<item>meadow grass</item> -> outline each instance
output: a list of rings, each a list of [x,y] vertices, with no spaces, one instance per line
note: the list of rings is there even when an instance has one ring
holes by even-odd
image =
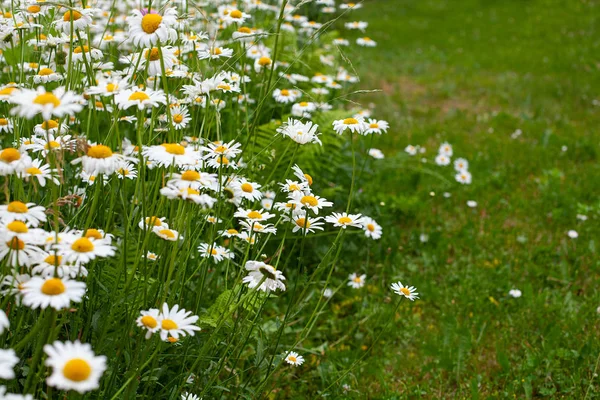
[[[417,307],[398,311],[394,328],[353,376],[356,397],[389,398],[594,398],[598,396],[597,360],[600,354],[598,343],[598,233],[600,168],[598,162],[600,107],[600,73],[598,63],[598,4],[592,1],[433,1],[367,0],[361,18],[369,23],[369,34],[379,45],[357,63],[362,89],[382,89],[379,93],[358,96],[357,101],[375,104],[378,116],[391,122],[395,129],[372,144],[386,153],[386,161],[372,171],[374,176],[362,186],[361,196],[381,205],[374,208],[386,218],[382,222],[386,235],[373,251],[373,272],[380,276],[409,277],[424,295]],[[443,140],[453,144],[455,154],[469,159],[474,184],[458,188],[445,181],[450,175],[439,176],[428,173],[432,155]],[[426,146],[429,165],[407,156],[403,150],[408,144]],[[517,288],[523,292],[521,298],[511,298],[508,291]],[[577,240],[567,237],[569,229],[579,232]],[[472,209],[465,204],[474,199],[479,205]],[[429,236],[425,244],[418,239],[421,233]],[[589,216],[588,221],[577,220],[577,214]]]

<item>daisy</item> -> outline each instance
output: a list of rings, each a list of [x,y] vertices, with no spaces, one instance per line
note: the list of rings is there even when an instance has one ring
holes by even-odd
[[[72,28],[75,31],[80,31],[84,29],[92,24],[93,9],[69,9],[63,14],[61,18],[54,22],[57,28],[68,34],[72,32]]]
[[[2,310],[0,310],[0,335],[4,333],[4,331],[8,329],[10,327],[10,323],[4,311]]]
[[[348,281],[347,285],[353,287],[351,288],[357,289],[361,288],[365,285],[366,279],[366,275],[364,274],[359,276],[358,274],[354,273],[353,273],[348,276]]]
[[[157,164],[159,166],[168,167],[174,165],[181,167],[185,167],[196,166],[200,161],[201,156],[199,152],[191,148],[191,146],[185,147],[177,143],[164,143],[159,145],[144,147],[142,151],[143,155],[150,161]]]
[[[316,104],[312,102],[302,102],[298,103],[295,103],[292,107],[291,113],[293,116],[300,117],[310,118],[312,111],[313,113],[316,109]]]
[[[0,349],[0,379],[15,379],[14,366],[19,362],[19,358],[16,355],[15,351],[12,349]]]
[[[309,186],[312,186],[313,182],[313,179],[311,175],[304,173],[302,169],[297,165],[295,164],[292,168],[293,172],[294,170],[294,175],[299,178],[301,182],[305,183]]]
[[[295,102],[301,96],[301,92],[297,90],[293,89],[275,89],[273,93],[273,97],[278,103],[282,103],[286,104]]]
[[[53,82],[59,81],[63,79],[63,76],[49,68],[45,67],[40,69],[37,74],[33,76],[33,81],[35,84]]]
[[[102,258],[110,257],[115,255],[116,248],[112,246],[110,238],[97,239],[92,237],[74,237],[65,240],[57,245],[58,252],[63,255],[66,263],[86,264],[99,257]]]
[[[114,152],[107,146],[100,144],[93,144],[87,148],[86,155],[85,155],[72,161],[72,164],[77,164],[81,163],[84,170],[88,173],[95,175],[102,173],[108,175],[113,174],[125,159],[123,155]],[[138,161],[134,158],[126,158],[130,161]]]
[[[256,233],[263,233],[276,234],[277,230],[273,225],[269,224],[267,224],[263,225],[256,222],[242,221],[241,220],[240,225],[249,232]]]
[[[347,214],[346,212],[340,213],[334,212],[332,215],[326,217],[324,221],[331,223],[336,227],[341,227],[345,229],[349,226],[357,227],[362,228],[363,219],[361,214]]]
[[[191,311],[187,311],[184,309],[179,309],[179,305],[175,305],[170,310],[167,303],[164,303],[162,307],[161,313],[158,317],[157,321],[160,327],[160,336],[163,341],[169,340],[169,337],[178,340],[180,336],[185,337],[188,333],[191,337],[195,335],[195,331],[201,331],[200,327],[194,325],[199,317],[192,315]]]
[[[299,144],[314,143],[322,145],[322,142],[318,138],[318,126],[309,121],[303,124],[301,121],[289,118],[287,122],[277,129],[277,132],[284,136],[288,137]]]
[[[509,296],[510,296],[514,298],[520,298],[522,296],[522,292],[518,289],[511,289],[509,292]]]
[[[364,134],[371,134],[375,133],[380,134],[386,132],[389,127],[389,123],[383,120],[369,119],[367,125],[368,123],[368,127]]]
[[[264,211],[264,209],[257,210],[246,209],[240,208],[234,213],[234,217],[243,218],[247,220],[252,222],[265,221],[275,216],[275,215]]]
[[[18,201],[13,201],[6,205],[0,205],[0,219],[4,221],[19,220],[31,224],[31,226],[36,227],[42,222],[46,222],[47,218],[45,212],[45,208],[41,206],[38,206],[33,203],[25,203]]]
[[[412,301],[419,298],[418,295],[420,294],[416,292],[417,289],[413,286],[404,286],[400,281],[391,285],[391,289],[397,294],[401,296],[403,296]]]
[[[291,351],[285,356],[285,361],[289,364],[293,366],[299,366],[303,364],[304,362],[304,358],[297,353],[293,351]]]
[[[333,122],[333,128],[337,133],[341,135],[348,128],[352,133],[356,132],[360,134],[364,134],[368,128],[369,125],[366,123],[362,117],[355,118],[352,117],[341,120],[337,120]]]
[[[11,101],[18,106],[10,110],[11,114],[30,119],[39,114],[47,121],[53,116],[62,117],[65,115],[73,115],[79,112],[83,109],[83,97],[70,91],[66,91],[64,87],[59,87],[48,93],[41,85],[36,90],[26,89],[22,89],[18,96],[12,96]]]
[[[239,142],[231,141],[227,143],[221,142],[215,142],[209,143],[205,146],[201,147],[201,150],[206,153],[205,158],[209,158],[219,156],[224,156],[228,158],[234,158],[242,152],[241,145]]]
[[[33,160],[32,164],[26,168],[19,176],[25,178],[28,182],[29,178],[36,178],[41,187],[45,187],[47,180],[52,182],[57,185],[61,182],[54,176],[57,171],[53,169],[51,169],[49,164],[42,165],[43,160],[37,159],[38,160]]]
[[[80,393],[84,393],[98,388],[100,379],[106,369],[106,356],[96,356],[89,344],[83,344],[78,341],[72,342],[64,342],[56,341],[52,344],[48,344],[44,346],[44,351],[47,355],[45,363],[47,366],[52,367],[52,373],[47,379],[48,386],[55,387],[61,390],[74,390]]]
[[[176,241],[179,239],[183,240],[183,239],[182,235],[181,237],[178,231],[161,226],[155,226],[152,231],[158,236],[163,239],[169,241]]]
[[[464,170],[468,170],[469,164],[467,160],[463,158],[457,158],[454,162],[454,167],[457,172],[460,172]]]
[[[472,176],[470,172],[466,170],[462,170],[456,174],[455,177],[456,181],[462,184],[471,184],[472,180]]]
[[[215,47],[204,49],[197,52],[198,59],[202,60],[205,59],[211,59],[228,58],[232,57],[233,53],[232,49],[215,46]]]
[[[359,46],[368,47],[374,47],[378,44],[370,38],[368,37],[357,38],[356,42]]]
[[[381,150],[374,148],[370,148],[368,151],[369,156],[370,156],[376,159],[383,159],[385,158],[384,154]]]
[[[308,209],[312,211],[316,214],[319,215],[319,210],[325,207],[332,207],[333,203],[319,196],[316,196],[312,194],[307,194],[297,191],[291,193],[290,202],[296,205],[295,210],[298,211],[304,208]]]
[[[139,222],[138,226],[140,229],[145,230],[152,229],[156,227],[164,228],[168,229],[169,225],[166,221],[165,223],[166,217],[160,217],[152,216],[144,218]]]
[[[127,161],[120,160],[117,164],[115,173],[119,179],[137,179],[137,172],[133,164]]]
[[[13,123],[11,119],[5,118],[1,117],[3,118],[0,118],[0,133],[12,133],[14,128]]]
[[[171,108],[170,112],[171,116],[171,122],[175,130],[180,130],[186,128],[189,123],[190,123],[191,119],[189,116],[189,112],[185,106],[176,106]]]
[[[440,166],[445,166],[449,165],[451,160],[450,159],[447,155],[443,154],[438,154],[435,159],[435,163]]]
[[[437,153],[442,154],[448,157],[452,157],[453,153],[453,149],[451,145],[449,143],[445,142],[441,144],[439,149]]]
[[[63,256],[45,252],[40,257],[36,266],[32,269],[32,273],[41,275],[43,277],[52,277],[55,275],[60,278],[67,277],[75,278],[79,276],[85,277],[88,275],[88,271],[84,266],[71,264],[65,264]]]
[[[159,41],[164,44],[177,37],[177,32],[171,27],[177,23],[177,12],[175,8],[167,8],[161,16],[155,11],[141,10],[133,10],[132,15],[127,18],[127,22],[129,27],[129,39],[134,46],[149,47],[158,43]]]
[[[251,201],[260,200],[263,196],[259,190],[261,186],[259,183],[251,182],[244,178],[242,178],[234,181],[230,184],[231,188],[235,191],[235,195],[246,199]]]
[[[35,276],[23,284],[22,295],[23,293],[23,304],[34,309],[39,308],[44,309],[49,306],[57,310],[59,310],[69,306],[71,302],[81,302],[86,290],[86,283],[73,280],[67,278],[43,277]]]
[[[163,71],[167,71],[172,70],[173,66],[179,63],[179,62],[175,53],[176,49],[170,46],[164,46],[160,48],[154,47],[145,50],[140,64],[142,69],[147,65],[148,75],[151,76],[155,76],[162,75]]]
[[[573,230],[569,230],[567,233],[567,236],[572,239],[575,239],[579,236],[577,231]]]
[[[277,270],[272,266],[259,261],[249,261],[244,265],[249,274],[243,278],[243,283],[247,283],[249,288],[255,289],[269,293],[278,289],[285,291],[286,289],[284,282],[285,278],[282,272]]]
[[[179,189],[186,188],[192,188],[197,190],[202,189],[207,189],[217,191],[218,187],[217,181],[218,179],[218,175],[213,173],[201,172],[191,169],[180,172],[182,174],[173,174],[167,184],[167,186],[173,186]]]
[[[309,233],[313,233],[317,230],[323,230],[323,222],[319,222],[322,220],[322,217],[315,217],[317,218],[308,217],[300,212],[301,213],[293,213],[291,218],[285,216],[285,219],[291,221],[293,224],[292,232],[295,233],[298,231],[302,231],[305,235]]]
[[[157,107],[160,104],[166,104],[166,98],[163,92],[159,90],[146,89],[144,90],[136,87],[132,89],[126,89],[115,95],[115,103],[118,105],[119,109],[126,109],[135,106],[140,110],[147,108]]]
[[[477,207],[478,203],[476,201],[472,200],[468,200],[466,203],[468,207],[473,208]]]
[[[26,167],[32,163],[30,156],[28,155],[26,151],[20,151],[14,148],[6,148],[0,150],[0,175],[3,176],[10,175],[14,173],[19,173],[23,172]]]
[[[86,93],[90,95],[100,95],[105,97],[109,96],[113,96],[122,90],[129,88],[130,86],[127,79],[124,79],[120,77],[112,77],[108,79],[102,79],[97,82],[95,86],[90,86],[86,89]]]
[[[381,238],[382,234],[382,228],[376,221],[371,218],[367,217],[363,217],[362,226],[365,232],[365,236],[366,236],[375,240]]]
[[[148,339],[152,336],[153,333],[157,332],[160,328],[158,321],[160,317],[160,313],[158,309],[148,309],[150,310],[140,312],[140,316],[136,321],[137,326],[147,331],[145,338]]]

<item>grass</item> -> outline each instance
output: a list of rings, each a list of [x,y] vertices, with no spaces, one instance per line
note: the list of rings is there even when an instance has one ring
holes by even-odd
[[[363,89],[379,88],[383,92],[357,96],[355,100],[363,104],[375,103],[377,117],[391,121],[392,130],[372,145],[383,150],[387,159],[372,166],[373,177],[361,185],[362,193],[357,203],[377,200],[371,214],[387,215],[382,242],[371,249],[370,278],[403,279],[418,287],[423,299],[413,307],[399,308],[391,329],[373,349],[370,357],[347,378],[355,398],[597,398],[600,394],[600,382],[595,374],[599,352],[598,233],[600,168],[598,162],[600,109],[593,100],[600,99],[600,74],[598,60],[598,3],[592,1],[374,0],[366,2],[355,18],[369,22],[368,35],[379,43],[376,49],[360,50],[364,59],[356,64]],[[403,149],[409,144],[426,146],[429,160],[444,140],[454,145],[455,156],[468,158],[474,181],[469,187],[458,187],[451,172],[406,156]],[[362,328],[348,333],[355,345],[332,356],[340,358],[363,351],[358,346],[370,330],[368,321]],[[359,299],[348,312],[364,313],[378,305]],[[520,288],[524,295],[517,300],[508,296],[509,289]],[[571,229],[579,231],[579,238],[572,241],[565,233]],[[464,204],[471,198],[479,203],[474,210]],[[418,240],[421,232],[430,236],[426,244]],[[510,138],[515,129],[522,129],[521,137]],[[578,221],[576,214],[588,215],[588,221]],[[348,52],[349,59],[358,58],[358,53]]]

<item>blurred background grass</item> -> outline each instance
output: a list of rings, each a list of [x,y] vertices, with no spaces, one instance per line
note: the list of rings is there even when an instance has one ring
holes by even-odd
[[[361,78],[361,89],[381,89],[380,93],[356,95],[354,101],[375,107],[374,116],[391,122],[389,134],[376,138],[372,146],[383,150],[387,159],[368,164],[369,181],[362,180],[357,208],[371,213],[384,227],[384,239],[371,247],[371,259],[367,265],[369,279],[399,280],[418,287],[422,301],[400,307],[392,329],[364,363],[346,379],[352,388],[346,396],[378,398],[594,398],[600,396],[600,379],[593,376],[599,353],[599,264],[600,168],[598,164],[600,108],[600,3],[596,1],[522,0],[366,0],[363,8],[346,15],[345,21],[363,20],[370,23],[366,34],[379,43],[377,48],[343,49]],[[446,140],[454,146],[454,157],[468,158],[474,184],[463,187],[454,182],[452,167],[436,167],[431,162],[440,144]],[[335,309],[367,315],[372,304],[356,298]],[[427,165],[403,153],[407,144],[426,146]],[[369,334],[351,327],[340,327],[358,344]],[[509,289],[521,289],[524,295],[517,300],[508,296]],[[572,241],[565,233],[571,229],[579,231],[579,238]],[[467,199],[479,202],[474,210],[466,206]],[[576,214],[588,215],[588,221],[577,220]],[[427,243],[418,239],[421,234],[429,235]],[[342,348],[336,357],[343,361],[345,354]],[[517,137],[510,136],[519,128],[523,133]],[[375,292],[386,288],[369,286]],[[367,208],[374,200],[378,207]]]

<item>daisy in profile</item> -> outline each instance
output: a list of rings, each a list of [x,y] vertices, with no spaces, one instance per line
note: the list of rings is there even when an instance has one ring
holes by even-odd
[[[140,316],[136,321],[137,326],[147,331],[145,338],[148,339],[152,336],[153,333],[157,332],[160,328],[158,321],[160,317],[160,313],[158,309],[150,309],[146,311],[140,311]]]
[[[64,391],[74,390],[80,393],[84,393],[98,388],[100,379],[106,369],[106,356],[96,356],[89,344],[83,344],[78,341],[72,342],[64,342],[56,341],[52,344],[46,344],[43,349],[47,356],[45,364],[52,368],[52,373],[47,379],[48,386],[54,387]]]
[[[78,237],[73,235],[57,245],[57,248],[60,254],[62,254],[66,263],[86,264],[97,258],[104,258],[114,256],[116,248],[112,246],[110,237],[99,239],[92,237]]]
[[[375,41],[368,37],[357,38],[356,42],[359,46],[368,47],[376,47],[377,45],[377,43]]]
[[[168,229],[169,225],[166,221],[166,217],[162,217],[152,216],[151,217],[147,217],[142,219],[138,224],[138,227],[143,230],[150,230],[156,227],[164,228]]]
[[[16,355],[15,351],[12,349],[0,349],[0,378],[6,380],[15,378],[14,367],[19,361],[19,359]]]
[[[175,305],[170,309],[167,303],[164,303],[157,321],[160,328],[160,336],[163,341],[169,340],[169,337],[178,340],[180,336],[185,337],[186,335],[195,336],[195,331],[199,331],[202,329],[195,324],[199,317],[192,315],[191,311],[187,311],[184,309],[179,309],[179,305]]]
[[[155,46],[159,41],[163,44],[167,43],[172,39],[177,39],[177,32],[172,28],[177,22],[177,12],[175,8],[167,8],[162,15],[153,10],[149,11],[145,9],[141,10],[133,10],[132,15],[127,18],[127,22],[129,27],[129,39],[134,46],[145,47]]]
[[[155,226],[152,231],[158,236],[163,239],[169,241],[176,241],[180,239],[183,240],[183,236],[180,235],[178,231],[161,226]]]
[[[233,259],[235,254],[225,248],[214,243],[212,245],[205,243],[201,243],[197,248],[202,258],[212,258],[215,264],[225,259]]]
[[[230,185],[234,191],[235,195],[246,199],[251,201],[260,200],[263,196],[259,189],[260,189],[261,185],[257,183],[248,180],[244,178],[240,178],[233,181]]]
[[[322,143],[318,137],[321,134],[317,132],[319,126],[309,121],[305,123],[295,119],[289,118],[287,122],[277,129],[277,132],[283,136],[288,137],[298,144],[315,143],[322,145]]]
[[[234,158],[242,152],[241,144],[233,140],[227,143],[218,141],[209,143],[205,146],[201,147],[201,149],[205,154],[205,158],[210,158],[218,156],[224,156],[228,158]]]
[[[18,220],[31,224],[31,226],[36,227],[41,223],[46,221],[47,219],[44,207],[35,205],[34,203],[25,203],[18,201],[13,201],[6,205],[0,205],[0,219],[5,221]]]
[[[63,256],[52,253],[44,252],[40,257],[32,271],[33,274],[38,274],[44,277],[52,277],[56,275],[58,277],[68,277],[75,278],[79,276],[85,277],[89,274],[87,270],[83,265],[65,264]]]
[[[68,115],[73,115],[79,112],[83,109],[83,97],[70,91],[66,91],[64,87],[59,87],[48,93],[41,85],[36,90],[28,89],[22,89],[18,96],[11,97],[11,101],[17,106],[10,110],[12,115],[16,115],[27,119],[31,119],[40,113],[45,120],[49,120],[52,116],[61,117]]]
[[[418,295],[420,294],[416,292],[417,289],[413,286],[404,286],[400,281],[395,283],[391,284],[391,289],[397,294],[401,296],[403,296],[412,301],[419,298]]]
[[[297,353],[293,351],[290,351],[285,357],[285,361],[289,364],[293,366],[299,366],[303,364],[304,362],[304,358]]]
[[[269,293],[278,289],[284,291],[286,290],[285,284],[282,282],[286,279],[282,272],[277,270],[272,266],[259,261],[247,261],[244,268],[249,272],[247,276],[243,278],[243,283],[248,284],[248,287],[252,289],[257,288],[257,290],[263,291]]]
[[[355,289],[357,289],[362,288],[365,284],[366,280],[366,276],[365,274],[361,275],[356,274],[358,273],[353,273],[348,276],[348,281],[347,285]]]
[[[325,221],[334,225],[334,227],[341,227],[345,229],[349,226],[355,227],[362,228],[363,219],[361,214],[347,214],[346,212],[338,213],[335,212],[331,215],[326,217]]]
[[[373,219],[369,217],[363,217],[362,226],[366,236],[375,240],[381,238],[382,234],[382,227]]]
[[[467,185],[472,183],[472,176],[470,172],[466,170],[461,170],[455,175],[455,179],[458,183],[465,184]]]
[[[23,296],[23,304],[34,309],[39,308],[44,309],[50,306],[55,309],[58,310],[68,307],[73,302],[80,303],[86,291],[86,283],[73,280],[67,278],[44,277],[35,276],[23,284],[22,294]]]
[[[160,104],[166,104],[166,98],[163,92],[159,90],[143,89],[137,87],[130,89],[126,89],[115,95],[115,101],[119,108],[123,110],[134,106],[141,110],[148,108],[156,107]]]
[[[2,117],[1,119],[0,117],[0,133],[12,133],[14,128],[14,127],[13,123],[11,119]]]
[[[367,130],[369,125],[365,122],[362,117],[353,118],[355,117],[351,117],[341,120],[337,120],[333,122],[333,128],[340,136],[345,130],[349,130],[354,133],[364,134]]]
[[[312,186],[313,182],[313,180],[312,176],[308,174],[303,172],[303,171],[299,166],[295,164],[292,168],[293,171],[295,176],[300,179],[300,181],[304,183],[309,186]]]

